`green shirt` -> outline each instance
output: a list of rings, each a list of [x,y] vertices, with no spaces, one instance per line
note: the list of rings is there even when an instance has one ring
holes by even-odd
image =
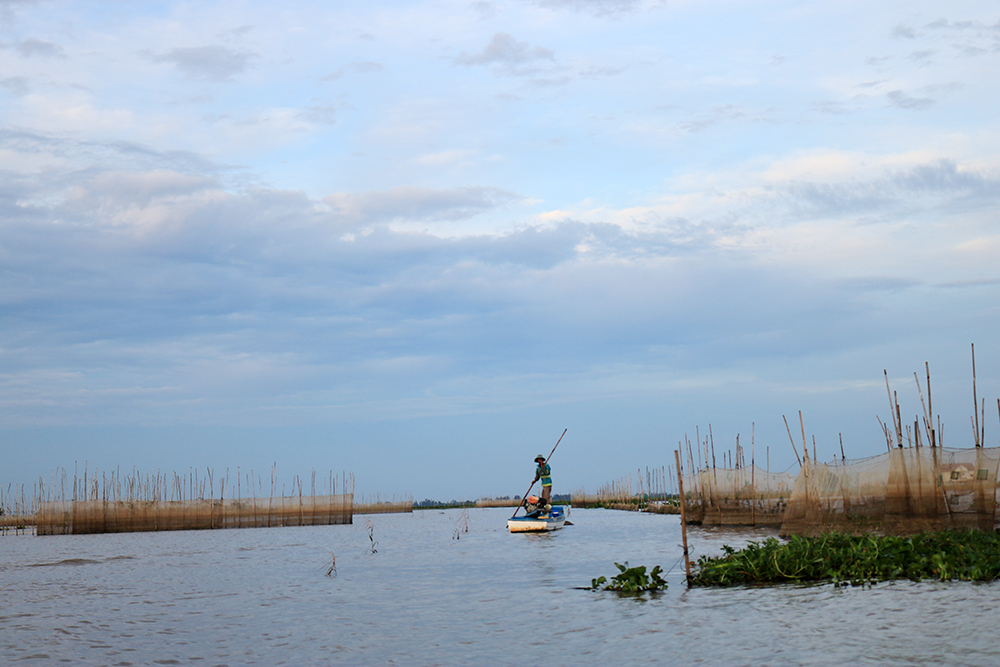
[[[551,467],[546,463],[542,463],[536,467],[536,477],[540,479],[543,487],[552,485],[551,474]]]

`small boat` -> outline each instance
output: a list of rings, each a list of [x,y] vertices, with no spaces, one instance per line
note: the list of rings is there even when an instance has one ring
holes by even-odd
[[[570,506],[553,506],[547,514],[534,513],[524,516],[514,517],[508,520],[507,525],[510,532],[542,532],[556,530],[566,525],[570,510]]]

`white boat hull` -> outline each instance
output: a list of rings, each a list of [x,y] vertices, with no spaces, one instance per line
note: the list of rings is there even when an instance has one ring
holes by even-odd
[[[526,532],[543,532],[555,530],[562,528],[566,523],[570,510],[569,506],[553,508],[548,517],[527,517],[529,516],[516,517],[509,519],[507,523],[508,528],[511,533]]]

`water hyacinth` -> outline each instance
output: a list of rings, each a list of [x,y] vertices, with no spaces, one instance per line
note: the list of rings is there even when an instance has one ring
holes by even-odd
[[[599,589],[604,590],[616,591],[620,594],[640,594],[647,591],[654,592],[658,590],[667,588],[667,582],[661,577],[662,569],[658,564],[647,574],[645,566],[638,566],[629,568],[627,562],[623,565],[616,562],[615,566],[619,569],[619,574],[615,576],[609,581],[603,576],[591,580],[591,588],[595,590]]]
[[[697,571],[692,575],[691,584],[699,586],[725,586],[753,584],[830,581],[837,585],[862,585],[897,579],[986,581],[1000,578],[1000,533],[976,530],[931,532],[910,536],[849,535],[835,532],[816,537],[793,537],[786,543],[773,538],[751,543],[740,551],[724,545],[724,555],[715,557],[703,556],[697,562]]]

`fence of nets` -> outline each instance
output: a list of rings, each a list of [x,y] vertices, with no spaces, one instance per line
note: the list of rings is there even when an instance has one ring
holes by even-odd
[[[797,478],[781,528],[782,536],[818,534],[832,530],[853,533],[911,534],[929,530],[968,528],[993,529],[996,505],[998,463],[1000,459],[1000,448],[977,447],[966,449],[934,447],[898,448],[871,458],[824,463],[806,459]]]
[[[787,472],[772,472],[753,465],[735,468],[707,468],[685,476],[684,481],[687,515],[689,519],[707,525],[737,525],[780,526],[795,483],[795,476]]]
[[[895,447],[879,456],[822,462],[806,456],[796,476],[786,472],[770,472],[749,466],[737,468],[706,468],[684,476],[686,514],[689,521],[706,525],[737,525],[780,526],[780,535],[816,535],[835,530],[848,533],[915,534],[923,531],[966,528],[993,529],[997,503],[997,480],[1000,448],[977,447],[964,449],[925,447]]]
[[[106,474],[84,472],[82,479],[76,476],[70,481],[65,473],[48,485],[40,484],[35,522],[37,535],[267,527],[348,524],[353,522],[354,478],[347,473],[336,478],[332,473],[318,485],[314,472],[308,492],[300,478],[294,477],[289,494],[283,485],[278,493],[275,475],[272,469],[270,493],[264,493],[264,480],[250,472],[233,479],[227,474],[217,481],[210,471],[204,477],[192,470],[189,475],[132,473],[122,476],[116,471]]]

